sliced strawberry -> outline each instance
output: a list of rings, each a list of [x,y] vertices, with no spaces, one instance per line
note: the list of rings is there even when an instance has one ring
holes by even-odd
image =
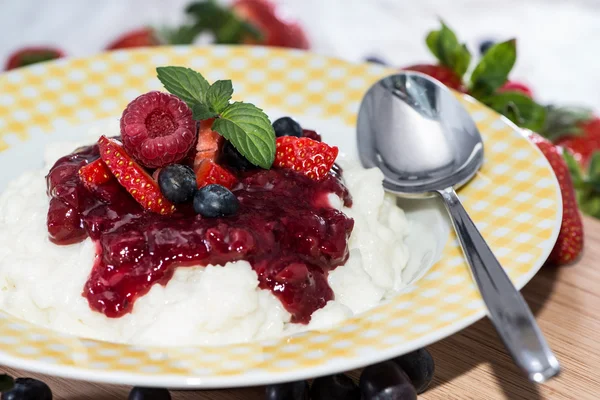
[[[80,168],[78,172],[81,180],[88,189],[92,189],[109,181],[113,175],[104,162],[101,158],[100,158]]]
[[[318,181],[324,178],[331,169],[338,154],[338,148],[309,138],[300,138],[291,136],[277,137],[276,144],[276,152],[274,165],[278,167],[292,169],[305,175],[310,178]]]
[[[237,181],[237,178],[227,170],[211,160],[207,159],[200,163],[198,167],[195,169],[198,188],[200,188],[210,184],[218,184],[227,188],[230,189],[234,186]]]
[[[213,123],[214,119],[208,119],[200,122],[200,126],[198,132],[198,139],[196,147],[196,153],[193,166],[194,166],[195,171],[204,160],[208,160],[215,161],[219,152],[221,146],[224,140],[223,137],[211,128]]]
[[[157,184],[148,173],[127,154],[121,143],[116,140],[101,136],[98,142],[101,158],[121,185],[131,194],[133,198],[147,210],[161,214],[170,214],[174,212],[175,208],[162,194]]]
[[[156,46],[160,44],[160,42],[152,28],[141,28],[126,33],[121,36],[107,46],[106,50],[114,50],[119,49],[141,47]]]

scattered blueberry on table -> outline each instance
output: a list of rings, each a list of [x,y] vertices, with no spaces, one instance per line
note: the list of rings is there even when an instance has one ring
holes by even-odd
[[[44,382],[31,378],[19,378],[15,379],[13,388],[2,393],[1,400],[52,400],[53,397],[50,388]]]
[[[364,369],[360,377],[359,385],[362,395],[362,400],[417,400],[417,395],[415,389],[408,377],[397,364],[392,361],[387,361],[381,363],[369,366]]]
[[[290,136],[301,137],[303,132],[302,128],[299,123],[290,117],[283,117],[274,121],[272,124],[276,137]]]
[[[430,353],[425,349],[423,348],[396,358],[392,360],[394,362],[404,371],[411,381],[418,395],[422,393],[428,388],[433,378],[435,369],[434,361]]]
[[[197,188],[196,178],[194,172],[190,167],[178,164],[171,164],[161,169],[158,175],[158,183],[161,191],[166,198],[175,204],[181,204],[190,201],[193,197]]]
[[[134,387],[130,392],[127,400],[171,400],[171,395],[167,389],[157,388],[152,388]]]
[[[265,397],[266,400],[310,400],[309,391],[309,385],[307,381],[297,381],[295,382],[291,382],[266,386]]]
[[[193,205],[196,212],[201,215],[208,218],[227,216],[235,214],[239,208],[239,201],[235,195],[228,189],[223,186],[216,184],[210,184],[199,189],[194,196]]]
[[[360,390],[356,384],[351,378],[344,374],[336,374],[333,375],[317,378],[313,381],[311,388],[311,400],[360,400],[361,395]]]

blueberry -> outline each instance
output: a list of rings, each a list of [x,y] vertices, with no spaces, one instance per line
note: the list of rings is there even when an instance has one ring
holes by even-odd
[[[228,189],[218,184],[210,184],[199,189],[195,194],[193,203],[194,209],[197,213],[205,217],[216,217],[233,215],[239,210],[239,202],[236,196]]]
[[[266,387],[265,400],[309,400],[309,386],[307,381],[299,381],[293,382],[270,385]]]
[[[314,380],[311,389],[311,400],[360,400],[360,390],[351,378],[343,374],[337,374],[335,375],[321,377]]]
[[[433,379],[435,368],[434,360],[429,352],[423,348],[391,360],[394,362],[406,373],[416,390],[417,394],[423,393],[428,387]]]
[[[14,383],[14,387],[10,390],[2,393],[2,400],[52,400],[52,393],[49,387],[44,382],[31,378],[17,378]]]
[[[364,369],[361,375],[359,384],[362,395],[362,400],[417,400],[417,395],[411,381],[398,365],[391,361],[381,363],[370,366]]]
[[[237,149],[228,141],[225,141],[221,153],[218,163],[239,171],[246,171],[251,170],[259,168],[258,167],[249,162],[245,157],[241,155]]]
[[[378,64],[383,65],[388,65],[388,63],[384,60],[381,58],[377,56],[368,56],[370,57],[366,57],[365,60],[366,62]]]
[[[127,400],[171,400],[171,395],[167,389],[156,388],[152,388],[134,387],[130,392]]]
[[[158,176],[158,184],[163,195],[170,201],[176,204],[186,203],[192,199],[197,188],[196,178],[194,172],[190,167],[178,164],[171,164],[161,169]]]
[[[289,117],[282,117],[273,122],[272,126],[274,127],[276,137],[289,136],[301,137],[303,132],[301,126],[293,119]]]
[[[479,48],[480,54],[483,55],[493,46],[495,45],[495,42],[491,40],[485,40],[480,43]]]

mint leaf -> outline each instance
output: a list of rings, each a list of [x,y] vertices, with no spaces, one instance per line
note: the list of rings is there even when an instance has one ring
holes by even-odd
[[[460,44],[454,32],[446,25],[442,21],[442,26],[440,30],[431,32],[427,35],[426,40],[427,45],[430,50],[439,61],[441,65],[445,66],[453,70],[461,78],[467,72],[471,59],[471,55],[465,44]]]
[[[203,120],[215,117],[219,115],[211,109],[211,108],[204,104],[200,103],[196,104],[192,107],[193,117],[196,120]]]
[[[169,66],[167,67],[160,67],[156,68],[158,77],[167,91],[175,95],[187,103],[190,108],[199,103],[205,103],[205,97],[210,85],[201,74],[189,68]]]
[[[231,142],[236,149],[249,161],[253,164],[268,170],[272,165],[275,155],[275,134],[268,117],[261,109],[249,103],[236,102],[226,107],[221,113],[220,118],[215,120],[211,128]]]
[[[206,94],[206,101],[215,112],[219,113],[225,109],[228,105],[233,93],[233,88],[231,80],[218,80],[211,85]]]
[[[507,91],[498,93],[483,99],[484,103],[501,114],[507,117],[520,127],[529,129],[538,132],[544,125],[546,117],[546,110],[543,106],[536,103],[529,97],[520,92],[514,91]]]
[[[507,81],[508,76],[516,61],[516,40],[512,39],[501,43],[496,44],[487,51],[475,68],[471,76],[471,88],[470,92],[475,98],[480,99],[493,93]]]
[[[1,392],[7,391],[13,388],[14,384],[14,379],[8,375],[4,374],[0,374],[0,392]]]

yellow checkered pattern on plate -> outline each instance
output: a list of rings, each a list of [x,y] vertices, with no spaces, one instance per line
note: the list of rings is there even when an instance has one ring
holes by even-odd
[[[260,48],[228,47],[193,48],[181,47],[123,51],[39,65],[0,76],[0,153],[16,141],[27,141],[31,134],[59,129],[66,124],[78,124],[110,116],[117,118],[128,101],[146,91],[162,88],[155,76],[155,66],[184,65],[203,72],[209,81],[226,78],[234,80],[235,97],[268,108],[284,109],[291,115],[338,118],[346,125],[354,126],[359,103],[364,92],[373,82],[393,71],[376,65],[354,65],[338,60],[302,52]],[[456,239],[453,235],[445,247],[442,259],[422,279],[392,300],[329,331],[304,333],[298,336],[265,342],[217,347],[165,348],[136,347],[81,339],[48,331],[0,313],[0,358],[22,365],[29,360],[46,365],[107,372],[206,378],[215,377],[258,376],[262,374],[315,372],[332,361],[346,360],[356,366],[357,360],[374,361],[379,351],[395,351],[420,346],[460,329],[483,314],[483,304],[473,284]],[[482,105],[465,98],[464,102],[478,125],[485,140],[486,156],[484,166],[473,181],[459,192],[466,207],[512,279],[520,286],[530,279],[552,247],[560,211],[560,199],[554,176],[543,156],[506,121]]]

